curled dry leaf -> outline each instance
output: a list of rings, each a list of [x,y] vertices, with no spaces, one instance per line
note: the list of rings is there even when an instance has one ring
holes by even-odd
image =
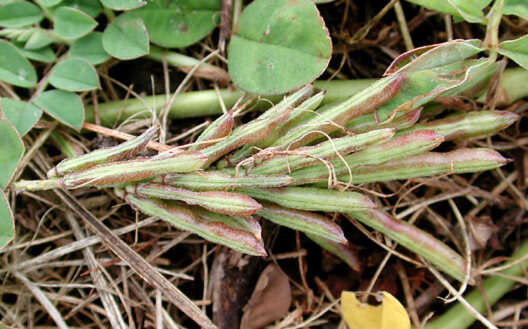
[[[357,299],[354,292],[343,291],[341,297],[341,306],[344,319],[350,329],[411,329],[409,317],[405,309],[397,299],[387,292],[381,292],[381,304],[375,306],[362,303]]]
[[[262,328],[271,323],[284,317],[287,313],[292,301],[291,294],[291,290],[288,278],[276,264],[270,264],[264,270],[260,276],[253,292],[247,304],[244,308],[244,312],[239,329],[255,329]]]

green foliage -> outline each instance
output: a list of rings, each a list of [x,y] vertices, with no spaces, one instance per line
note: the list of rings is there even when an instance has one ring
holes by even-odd
[[[99,32],[93,32],[75,41],[70,48],[70,56],[73,58],[77,58],[85,60],[91,64],[96,65],[105,62],[110,56],[105,50],[103,46],[102,40],[103,34]]]
[[[4,81],[15,86],[30,88],[36,85],[37,78],[36,71],[28,60],[23,57],[17,49],[13,45],[6,41],[0,40],[0,80]]]
[[[87,34],[93,30],[98,23],[89,15],[77,9],[66,7],[60,7],[55,11],[54,30],[61,37],[67,39],[75,39]]]
[[[500,43],[498,51],[501,54],[510,58],[520,66],[528,70],[528,34],[522,37],[515,40],[511,40]]]
[[[42,114],[42,110],[34,105],[30,103],[22,101],[12,99],[8,98],[2,98],[0,101],[0,106],[5,116],[9,121],[16,129],[21,136],[25,135],[33,126],[40,118]]]
[[[133,16],[121,15],[110,24],[105,30],[102,39],[103,47],[108,53],[114,57],[125,60],[132,59],[148,54],[149,50],[149,36],[143,22],[140,18]]]
[[[51,7],[57,5],[63,1],[61,0],[39,0],[42,6],[47,7]]]
[[[29,2],[25,1],[15,1],[17,2],[12,2],[5,5],[0,8],[0,27],[21,27],[33,24],[38,23],[43,17],[39,8],[35,5]]]
[[[78,130],[81,129],[84,118],[84,108],[81,99],[75,94],[67,91],[59,90],[52,90],[41,93],[38,98],[32,102],[50,115],[64,124]]]
[[[13,238],[14,232],[14,220],[13,215],[10,208],[5,195],[1,190],[0,193],[0,249]],[[4,328],[2,325],[0,328]]]
[[[63,0],[60,4],[61,6],[74,8],[79,10],[89,15],[94,18],[98,16],[100,14],[102,7],[99,2],[100,1],[88,0]]]
[[[439,12],[449,14],[457,18],[465,20],[472,23],[480,23],[485,24],[486,20],[482,10],[493,0],[452,0],[448,1],[444,0],[406,0],[408,1],[425,7],[429,9],[439,11]]]
[[[116,10],[128,10],[144,6],[147,2],[142,0],[101,0],[101,2],[105,7]]]
[[[22,156],[24,149],[21,139],[15,128],[6,120],[0,118],[0,188],[4,189],[10,181],[16,169],[18,162]]]
[[[268,95],[284,93],[312,81],[326,69],[331,56],[332,47],[330,37],[322,19],[313,2],[306,0],[287,2],[279,0],[257,0],[248,5],[240,17],[229,47],[229,72],[236,86],[248,92]]]
[[[77,59],[66,59],[66,60],[57,64],[53,69],[49,77],[49,83],[56,88],[71,91],[83,91],[96,89],[99,85],[98,76],[93,66],[85,60]]]
[[[41,48],[35,49],[29,49],[25,48],[17,43],[13,43],[17,49],[25,58],[39,62],[47,63],[51,63],[56,60],[56,56],[54,52],[51,47],[47,46]]]
[[[515,15],[522,18],[526,20],[528,20],[528,2],[525,0],[506,0],[505,3],[503,10],[503,14],[508,15]]]
[[[219,0],[150,0],[146,6],[129,12],[125,15],[135,16],[143,19],[149,33],[152,42],[158,45],[171,48],[176,47],[186,47],[198,41],[210,33],[215,27],[218,21]]]

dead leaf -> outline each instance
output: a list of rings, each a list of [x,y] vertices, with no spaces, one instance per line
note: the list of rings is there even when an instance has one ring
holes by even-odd
[[[382,299],[380,304],[375,306],[361,303],[356,297],[354,292],[343,291],[341,295],[341,306],[344,318],[350,329],[410,329],[410,322],[409,317],[405,309],[397,299],[387,292],[381,292]]]
[[[272,263],[266,267],[260,276],[253,292],[247,304],[244,308],[244,312],[239,329],[258,329],[284,317],[287,313],[292,301],[290,284],[288,278],[276,264]]]

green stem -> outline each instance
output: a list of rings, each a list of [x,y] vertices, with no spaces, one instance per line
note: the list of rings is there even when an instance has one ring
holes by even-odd
[[[218,96],[214,90],[205,90],[183,93],[177,95],[169,113],[169,118],[183,118],[216,115],[222,113],[222,108]],[[145,117],[150,115],[147,106],[153,108],[158,112],[165,106],[166,95],[157,95],[155,96],[145,97],[141,100],[133,99],[103,103],[99,104],[99,113],[102,124],[112,124],[118,117],[122,120],[140,113]],[[528,85],[523,82],[528,80],[528,71],[520,68],[507,69],[503,75],[499,87],[503,91],[502,104],[509,104],[521,98],[528,96]],[[356,93],[372,84],[373,79],[357,79],[359,80],[323,81],[315,81],[315,87],[328,90],[322,104],[341,100]],[[239,90],[232,90],[222,89],[220,95],[227,108],[231,107],[244,93]],[[86,106],[86,121],[94,122],[93,106]],[[257,103],[257,109],[265,109],[269,107],[269,102],[262,100]],[[264,98],[274,103],[283,98],[279,95]]]
[[[464,297],[478,312],[482,313],[486,311],[486,303],[492,305],[501,299],[507,293],[511,290],[516,282],[505,277],[514,277],[523,275],[525,267],[528,267],[528,259],[525,260],[500,272],[501,275],[492,276],[484,281],[480,289],[475,289],[470,293]],[[446,328],[453,329],[464,329],[469,327],[476,319],[467,311],[463,305],[457,304],[451,308],[446,312],[425,326],[425,329],[442,329]],[[528,254],[528,241],[525,241],[517,251],[513,254],[510,262],[517,260]],[[484,298],[482,292],[484,292],[486,298]]]

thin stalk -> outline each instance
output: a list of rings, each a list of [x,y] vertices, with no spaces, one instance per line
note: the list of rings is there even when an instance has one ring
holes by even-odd
[[[169,118],[184,118],[217,115],[222,113],[222,108],[215,89],[182,93],[175,97],[175,101],[171,107],[169,114]],[[158,112],[162,109],[165,104],[166,95],[146,96],[142,100],[133,99],[100,103],[98,107],[101,123],[107,125],[113,123],[117,118],[124,120],[131,116],[135,116],[143,113],[145,117],[150,116],[150,112],[145,108],[145,104]],[[510,104],[521,98],[528,96],[528,85],[523,82],[528,80],[528,71],[521,68],[506,69],[502,76],[499,86],[501,93],[499,104],[505,105]],[[370,79],[340,81],[336,80],[328,81],[315,81],[314,86],[317,88],[326,89],[326,94],[322,104],[342,100],[368,87],[376,80]],[[244,93],[239,90],[230,90],[224,89],[220,91],[220,96],[227,108],[231,108]],[[93,122],[94,118],[93,106],[85,107],[86,115],[86,121]],[[264,110],[270,106],[268,101],[261,100],[256,102],[256,109]],[[275,103],[281,100],[282,96],[266,97],[265,99]],[[481,96],[478,101],[485,101]]]
[[[491,306],[497,302],[514,287],[516,281],[508,278],[522,276],[528,266],[528,258],[521,262],[511,266],[499,272],[500,275],[492,276],[484,281],[478,289],[475,289],[463,298],[478,312],[483,314],[487,309],[487,305]],[[453,329],[465,329],[471,326],[476,320],[474,316],[469,313],[463,305],[458,303],[446,312],[427,324],[423,329],[442,329],[446,328]],[[525,241],[513,254],[507,265],[520,259],[528,254],[528,241]]]

